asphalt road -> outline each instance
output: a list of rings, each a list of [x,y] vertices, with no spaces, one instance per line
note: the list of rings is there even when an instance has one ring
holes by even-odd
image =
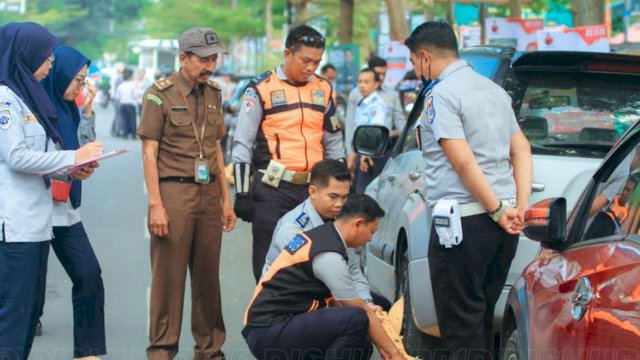
[[[104,110],[98,106],[96,110],[98,140],[104,143],[105,151],[128,149],[131,153],[101,162],[101,166],[91,179],[84,184],[81,214],[84,224],[101,265],[106,295],[106,337],[108,352],[107,359],[122,360],[145,359],[144,351],[148,343],[148,297],[150,282],[149,237],[146,229],[147,199],[143,176],[140,140],[112,138],[109,134],[113,113],[111,106]],[[240,333],[244,311],[255,286],[250,265],[251,235],[249,224],[239,221],[234,231],[223,236],[221,271],[222,300],[227,336],[223,349],[228,359],[239,360],[252,358]],[[71,283],[54,254],[51,250],[46,292],[46,303],[42,319],[43,335],[36,338],[30,359],[44,360],[73,359],[73,322],[71,296]],[[190,329],[190,291],[187,286],[179,354],[177,359],[192,359],[193,342]]]

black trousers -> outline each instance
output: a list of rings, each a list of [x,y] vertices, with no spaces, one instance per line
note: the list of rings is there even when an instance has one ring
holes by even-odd
[[[253,271],[256,282],[260,279],[268,250],[271,243],[273,233],[279,219],[304,201],[309,196],[308,191],[308,185],[295,185],[285,181],[281,181],[278,188],[274,188],[261,182],[263,174],[257,171],[255,178],[252,191],[254,204],[254,214],[252,222],[252,233],[253,237],[252,256],[252,263]]]
[[[352,307],[333,307],[296,315],[267,328],[253,328],[246,336],[247,345],[257,360],[331,360],[337,359],[344,360],[365,360],[371,357],[373,349],[370,341],[367,337],[369,323],[366,311],[360,308]]]
[[[364,194],[367,187],[371,181],[381,174],[388,160],[388,157],[383,157],[373,158],[374,165],[370,167],[368,172],[364,172],[360,170],[360,162],[361,156],[357,155],[355,160],[356,164],[355,187],[355,194]]]
[[[43,297],[44,298],[49,247],[49,241],[37,242],[12,242],[0,241],[0,360],[27,360],[29,356],[33,342],[38,314]]]
[[[81,221],[69,227],[53,227],[54,238],[51,242],[51,246],[72,282],[72,294],[74,325],[74,357],[80,357],[100,355],[106,354],[104,312],[104,288],[101,273],[101,269],[82,223]]]
[[[494,348],[493,319],[495,306],[506,280],[509,268],[518,244],[518,236],[508,234],[485,213],[462,218],[463,240],[459,245],[448,249],[439,244],[439,237],[432,225],[428,256],[436,309],[444,350],[448,359],[463,360],[493,359]]]

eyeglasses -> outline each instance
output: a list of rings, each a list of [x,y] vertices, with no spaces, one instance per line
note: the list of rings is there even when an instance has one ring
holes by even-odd
[[[55,58],[53,54],[51,55],[46,59],[51,63],[52,64],[53,64],[55,60]]]
[[[300,42],[305,45],[313,47],[317,47],[317,48],[326,46],[325,45],[325,38],[321,36],[301,36],[296,39],[295,42],[296,43]]]
[[[76,78],[73,80],[75,80],[77,85],[76,85],[78,89],[81,89],[88,84],[88,80],[85,78]]]

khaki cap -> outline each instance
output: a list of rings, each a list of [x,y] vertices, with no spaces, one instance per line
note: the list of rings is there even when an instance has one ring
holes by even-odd
[[[189,29],[182,33],[178,40],[180,52],[191,52],[201,57],[208,57],[215,54],[221,53],[228,54],[221,45],[217,35],[213,29],[204,27],[198,27]]]

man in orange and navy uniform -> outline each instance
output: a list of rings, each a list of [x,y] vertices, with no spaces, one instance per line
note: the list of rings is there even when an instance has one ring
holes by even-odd
[[[607,211],[607,214],[615,221],[617,225],[621,226],[628,216],[629,200],[640,180],[640,174],[631,174],[625,183],[619,194],[615,196],[612,202]]]
[[[372,198],[366,195],[351,195],[337,216],[335,222],[328,222],[309,231],[296,235],[284,248],[271,267],[261,279],[245,314],[243,334],[252,353],[258,360],[267,359],[369,359],[372,352],[372,341],[385,359],[403,359],[403,353],[396,348],[383,329],[373,310],[366,305],[355,289],[348,269],[346,248],[362,246],[371,239],[384,212]]]
[[[344,159],[345,155],[339,121],[336,117],[332,86],[329,81],[314,75],[324,54],[325,40],[319,32],[309,26],[303,25],[293,29],[287,37],[285,45],[284,63],[271,72],[266,72],[249,84],[245,92],[234,137],[232,156],[234,164],[236,193],[234,208],[238,216],[245,221],[252,222],[253,244],[252,262],[254,275],[257,282],[260,277],[275,226],[281,217],[306,199],[311,168],[323,158]],[[250,188],[250,174],[254,174],[254,181]]]

